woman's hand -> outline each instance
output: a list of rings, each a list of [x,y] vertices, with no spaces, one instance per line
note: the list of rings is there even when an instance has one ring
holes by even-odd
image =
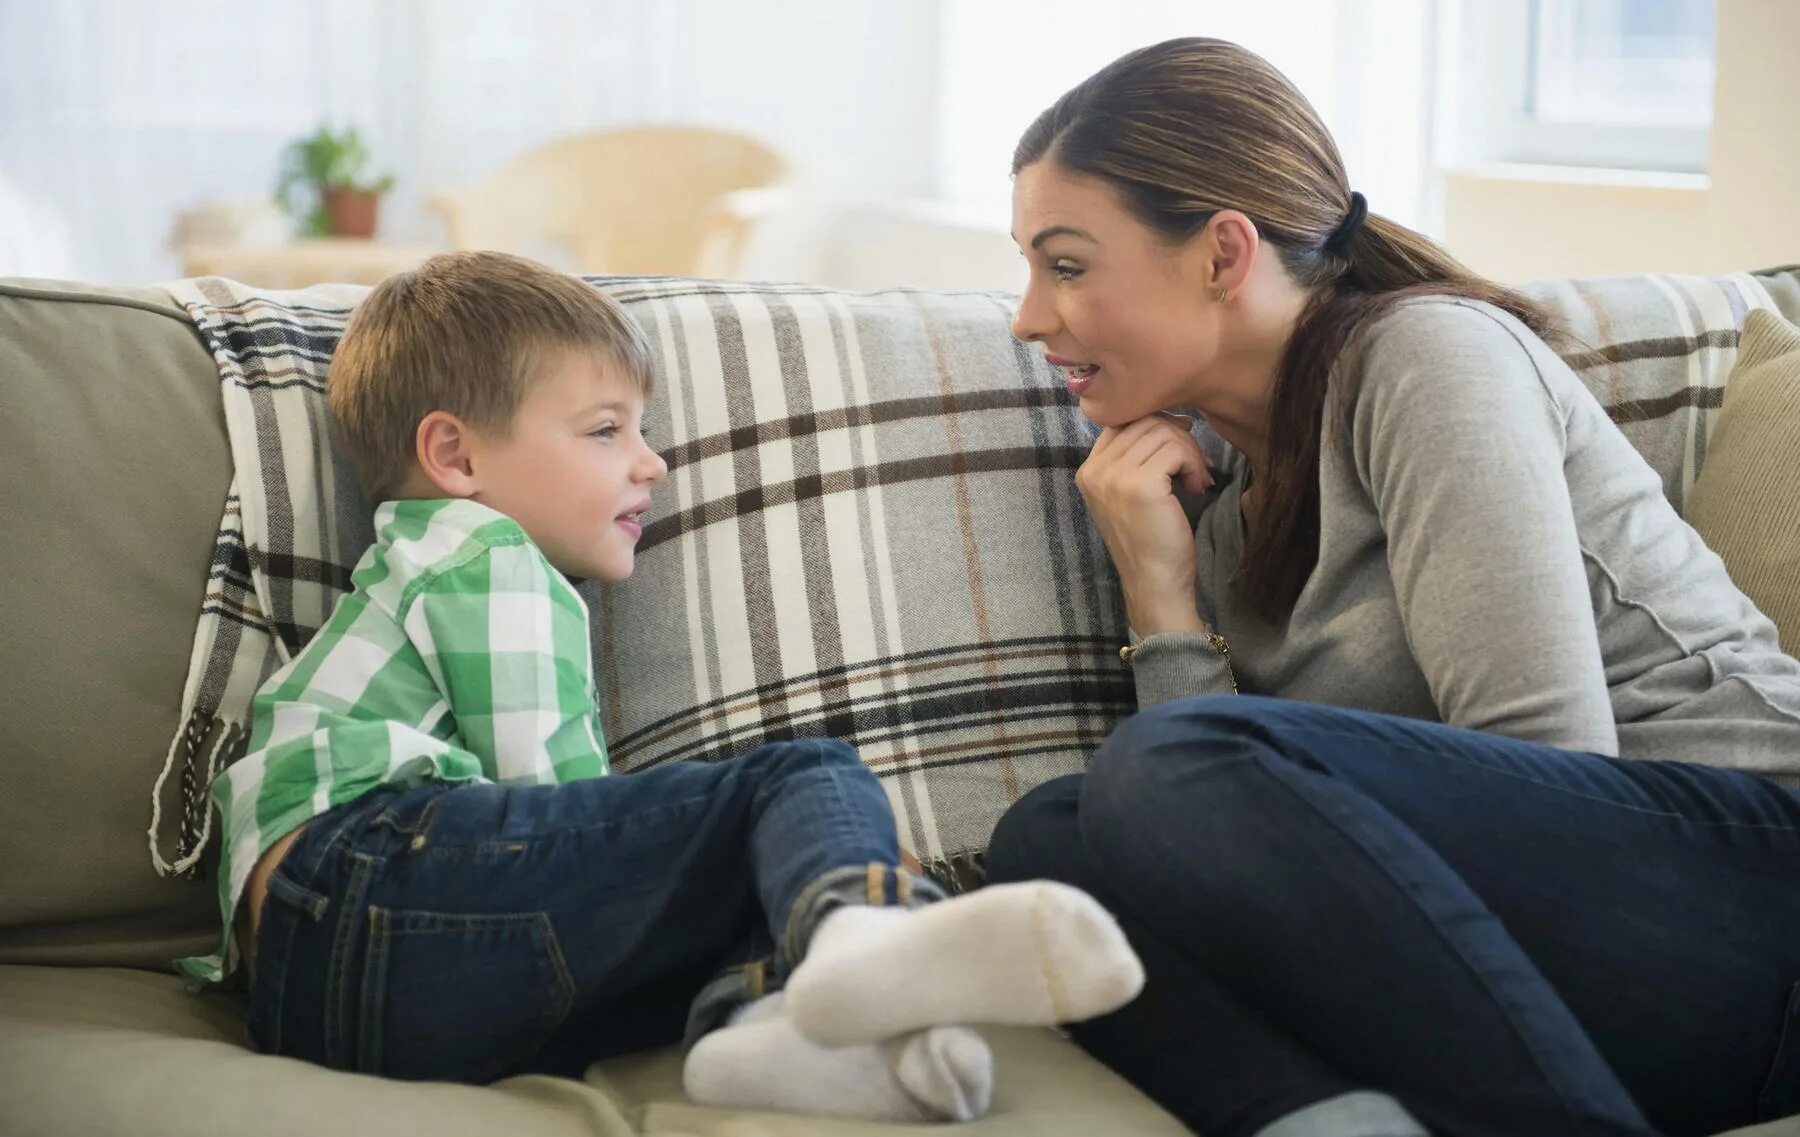
[[[1076,475],[1077,484],[1100,531],[1122,581],[1130,625],[1141,637],[1161,632],[1206,631],[1195,609],[1196,548],[1193,533],[1173,488],[1177,480],[1188,492],[1200,493],[1212,484],[1210,467],[1196,440],[1175,419],[1153,414],[1119,428],[1105,428]]]

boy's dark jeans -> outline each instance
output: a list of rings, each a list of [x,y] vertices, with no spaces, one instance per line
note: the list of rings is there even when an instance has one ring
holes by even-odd
[[[1355,1088],[1396,1095],[1433,1133],[1488,1137],[1709,1134],[1800,1110],[1800,797],[1773,782],[1743,772],[1681,763],[1614,760],[1431,723],[1282,700],[1226,695],[1162,704],[1121,724],[1082,775],[1052,781],[1023,797],[1000,822],[988,855],[990,881],[1047,876],[1086,888],[1117,915],[1149,973],[1145,994],[1121,1011],[1074,1027],[1074,1038],[1208,1137],[1245,1137],[1292,1110]]]
[[[719,1023],[735,1004],[780,986],[822,915],[845,903],[915,904],[941,897],[934,885],[900,871],[895,826],[884,792],[850,747],[830,740],[772,744],[718,764],[678,763],[631,775],[535,787],[429,783],[408,790],[382,788],[315,818],[272,873],[259,931],[250,1013],[251,1039],[264,1052],[294,1055],[335,1068],[402,1077],[480,1082],[528,1070],[578,1075],[590,1060],[670,1043]]]

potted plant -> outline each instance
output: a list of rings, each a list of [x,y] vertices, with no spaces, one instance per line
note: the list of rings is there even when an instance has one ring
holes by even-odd
[[[315,133],[292,142],[284,151],[276,196],[291,215],[301,222],[303,232],[308,236],[374,237],[380,196],[393,187],[393,175],[369,176],[370,156],[359,132],[352,126],[335,133],[329,126],[321,126]]]

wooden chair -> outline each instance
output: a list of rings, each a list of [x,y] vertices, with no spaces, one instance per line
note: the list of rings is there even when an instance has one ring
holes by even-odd
[[[775,152],[752,137],[697,127],[632,127],[569,137],[535,148],[474,185],[433,196],[427,203],[446,218],[453,249],[500,249],[532,255],[576,272],[732,278],[737,272],[753,221],[786,203],[787,163]],[[567,257],[546,253],[545,246],[566,250]]]

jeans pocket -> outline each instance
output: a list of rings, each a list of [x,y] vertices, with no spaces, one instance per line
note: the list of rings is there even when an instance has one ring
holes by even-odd
[[[1790,989],[1783,1021],[1782,1033],[1770,1070],[1758,1099],[1758,1121],[1769,1121],[1800,1113],[1800,982]]]
[[[545,913],[474,915],[392,910],[371,906],[359,1004],[358,1067],[364,1072],[402,1078],[486,1083],[534,1054],[562,1024],[574,1003],[575,985],[550,918]]]
[[[302,967],[314,961],[308,948],[317,937],[316,929],[331,906],[329,898],[294,882],[279,869],[270,876],[256,936],[249,949],[255,957],[250,987],[248,1024],[252,1043],[259,1051],[272,1054],[294,1054],[324,1062],[323,1038],[319,1024],[304,1015],[293,1017],[284,1015],[290,984],[304,990],[309,988],[310,975],[292,975],[297,953]]]

